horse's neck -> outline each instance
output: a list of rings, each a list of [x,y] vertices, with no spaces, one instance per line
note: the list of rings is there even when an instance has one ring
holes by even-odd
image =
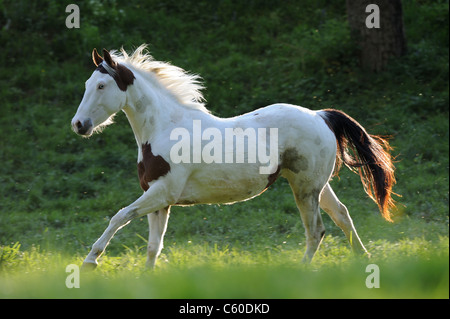
[[[127,94],[127,105],[123,110],[126,114],[134,133],[138,147],[157,138],[157,134],[166,130],[167,127],[181,125],[180,121],[185,121],[189,116],[189,109],[178,102],[176,98],[171,95],[165,88],[158,88],[158,83],[154,86],[145,82],[135,81],[136,84],[129,87]]]
[[[134,87],[129,87],[129,91],[127,93],[127,105],[123,110],[125,113],[133,130],[138,145],[141,145],[150,140],[155,133],[167,119],[168,112],[162,112],[160,108],[166,106],[160,105],[164,103],[163,98],[142,86],[133,86]],[[170,108],[171,103],[165,104]]]

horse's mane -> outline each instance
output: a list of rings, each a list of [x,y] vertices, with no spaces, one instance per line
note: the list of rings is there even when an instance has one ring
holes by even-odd
[[[122,47],[119,53],[113,49],[110,53],[114,60],[125,65],[131,65],[134,69],[152,73],[155,75],[158,81],[178,99],[178,101],[187,107],[209,113],[204,104],[205,100],[201,91],[204,87],[201,83],[202,78],[198,75],[190,73],[179,67],[173,65],[167,62],[156,61],[149,53],[146,49],[147,45],[142,43],[130,56]]]

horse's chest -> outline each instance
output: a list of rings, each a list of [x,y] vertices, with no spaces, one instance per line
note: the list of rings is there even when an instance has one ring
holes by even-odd
[[[142,161],[139,162],[137,166],[139,179],[141,188],[146,192],[150,186],[147,184],[161,177],[166,175],[170,170],[170,166],[168,162],[163,159],[160,155],[156,156],[152,153],[151,145],[148,143],[142,144],[142,154],[143,156]]]

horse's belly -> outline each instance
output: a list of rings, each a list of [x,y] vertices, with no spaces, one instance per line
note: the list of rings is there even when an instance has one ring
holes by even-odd
[[[267,187],[267,175],[260,175],[252,177],[239,178],[232,176],[223,175],[219,176],[213,176],[206,179],[202,179],[192,178],[188,180],[184,189],[177,203],[179,205],[208,204],[232,203],[245,200],[253,197],[261,193]]]

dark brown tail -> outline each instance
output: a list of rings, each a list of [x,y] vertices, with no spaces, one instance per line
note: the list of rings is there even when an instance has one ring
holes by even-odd
[[[394,169],[391,156],[389,152],[392,149],[387,141],[381,137],[368,134],[364,128],[355,120],[343,112],[338,110],[328,109],[319,111],[319,114],[325,121],[336,137],[338,149],[336,163],[335,175],[339,170],[342,162],[353,171],[357,171],[361,178],[362,183],[366,192],[378,205],[382,215],[387,220],[392,222],[390,210],[395,206],[393,199],[391,198],[392,188],[395,183]],[[349,153],[350,149],[353,154]]]

